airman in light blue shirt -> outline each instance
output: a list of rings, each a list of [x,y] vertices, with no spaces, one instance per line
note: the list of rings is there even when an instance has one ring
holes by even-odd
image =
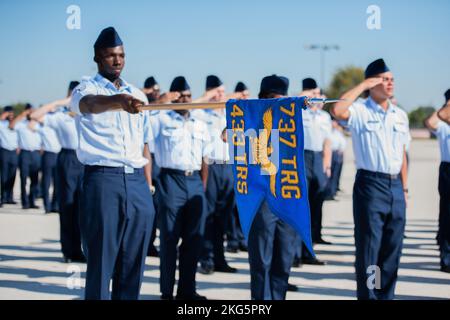
[[[151,133],[147,112],[141,110],[148,101],[144,93],[124,80],[121,76],[125,63],[125,50],[121,39],[114,27],[108,27],[101,31],[94,45],[94,60],[97,64],[98,74],[91,78],[84,78],[72,92],[70,108],[75,113],[79,143],[76,156],[84,166],[84,175],[82,179],[82,210],[80,210],[80,226],[83,251],[87,256],[87,264],[85,298],[91,300],[105,299],[122,300],[138,299],[145,267],[145,259],[155,214],[150,188],[149,174],[144,167],[150,162],[144,155],[149,156],[144,143]],[[112,292],[109,290],[112,282]]]
[[[121,84],[120,88],[116,88],[111,82],[98,73],[94,78],[84,78],[81,83],[72,93],[71,110],[79,115],[76,118],[79,141],[79,147],[77,151],[77,155],[80,161],[86,165],[92,165],[114,167],[118,167],[141,168],[149,162],[143,157],[144,139],[144,123],[149,112],[141,112],[136,114],[132,114],[122,110],[97,113],[89,113],[83,114],[80,110],[79,103],[82,98],[89,95],[102,95],[109,96],[121,94],[125,94],[130,95],[137,99],[147,103],[147,98],[140,90],[121,79]]]
[[[190,115],[186,118],[175,111],[168,111],[170,112],[160,113],[157,120],[152,127],[155,147],[155,155],[156,163],[162,168],[166,168],[182,170],[201,170],[203,157],[207,157],[210,151],[209,142],[210,138],[206,124]]]
[[[0,122],[0,144],[1,148],[11,151],[16,150],[18,147],[18,140],[17,131],[9,128],[9,123],[11,123],[7,120],[3,120],[1,121]]]
[[[62,148],[67,149],[74,150],[78,149],[78,135],[74,116],[70,115],[69,109],[66,107],[64,107],[59,110],[55,112],[49,113],[46,115],[43,121],[44,126],[46,126],[54,130],[57,136]]]
[[[61,145],[55,131],[51,128],[47,126],[37,125],[36,127],[36,131],[40,134],[42,142],[42,149],[47,152],[58,153],[59,153],[61,149]]]
[[[348,123],[349,129],[351,130],[357,170],[358,169],[364,169],[369,171],[378,172],[389,174],[399,174],[403,163],[404,150],[410,139],[408,115],[401,109],[389,102],[389,106],[386,112],[373,99],[369,97],[364,104],[356,102],[350,107],[350,117]]]
[[[335,151],[344,152],[347,144],[345,137],[341,130],[334,128],[333,129],[330,136],[331,144],[331,148],[333,152]]]
[[[331,130],[331,119],[330,115],[326,112],[317,108],[313,109],[309,108],[303,111],[303,115],[304,139],[305,150],[311,150],[309,151],[319,152],[323,151],[324,147],[325,140],[330,138]]]
[[[333,105],[332,114],[339,120],[348,121],[348,127],[351,131],[357,170],[353,191],[353,207],[355,247],[355,265],[358,299],[371,299],[390,300],[394,298],[405,228],[408,187],[408,166],[406,155],[406,149],[410,139],[408,118],[405,112],[390,101],[394,94],[395,83],[393,74],[382,58],[369,63],[365,71],[365,80],[342,95],[340,101]],[[370,275],[370,269],[375,264],[382,268],[380,287],[375,289],[367,285]],[[364,93],[369,93],[366,101],[356,100]]]
[[[32,151],[37,151],[41,150],[42,146],[42,140],[40,134],[29,127],[30,121],[24,120],[15,125],[14,129],[17,131],[18,139],[18,145],[21,150]]]
[[[226,127],[226,117],[222,110],[198,109],[191,111],[192,116],[204,122],[207,126],[210,136],[211,140],[210,148],[211,152],[207,158],[213,162],[220,163],[226,163],[229,159],[228,149],[228,145],[223,139],[223,132]]]
[[[425,120],[425,124],[428,129],[436,135],[440,147],[441,157],[441,162],[439,168],[439,172],[438,189],[440,197],[439,208],[439,226],[436,238],[439,246],[440,256],[440,266],[442,272],[450,273],[450,189],[450,122],[446,122],[450,109],[450,88],[444,94],[446,101],[443,107],[438,111],[433,113],[429,118]]]

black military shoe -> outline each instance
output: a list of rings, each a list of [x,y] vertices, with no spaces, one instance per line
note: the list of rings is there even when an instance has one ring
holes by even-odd
[[[320,260],[316,258],[306,258],[308,259],[303,259],[301,260],[302,264],[313,265],[323,265],[327,264],[325,262]]]
[[[195,293],[191,295],[177,294],[176,299],[177,300],[182,300],[199,301],[206,300],[208,299],[204,296],[197,294],[199,293]]]
[[[239,251],[238,247],[232,246],[227,246],[226,251],[230,253],[238,253]]]
[[[296,285],[290,284],[288,282],[288,286],[287,291],[293,292],[297,292],[298,291],[298,287]]]
[[[448,273],[450,273],[450,266],[441,266],[440,271]]]
[[[238,270],[237,269],[230,266],[226,264],[225,265],[216,267],[214,267],[214,271],[218,272],[229,273],[237,273]]]
[[[173,295],[169,294],[163,294],[160,296],[160,300],[165,300],[170,301],[174,300],[174,299]]]
[[[319,239],[313,243],[317,244],[332,245],[332,243],[325,240],[321,238]]]

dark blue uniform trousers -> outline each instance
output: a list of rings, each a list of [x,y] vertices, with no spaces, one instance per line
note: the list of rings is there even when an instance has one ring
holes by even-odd
[[[208,171],[208,178],[206,191],[207,211],[208,209],[205,227],[205,238],[203,251],[200,262],[211,267],[221,267],[227,264],[225,259],[223,241],[228,222],[233,213],[233,209],[235,205],[233,178],[233,174],[231,165],[223,164],[210,164]]]
[[[38,184],[39,172],[41,165],[41,161],[39,151],[31,151],[21,150],[19,157],[19,162],[21,185],[21,197],[22,205],[25,209],[31,206],[35,206],[35,200],[37,196],[38,188]],[[31,182],[29,191],[28,195],[26,190],[27,180],[29,176]]]
[[[406,207],[402,184],[400,177],[392,178],[387,175],[358,169],[353,190],[353,200],[354,230],[356,253],[355,263],[357,286],[357,299],[393,299],[405,228],[405,215]],[[379,268],[380,274],[378,274],[381,283],[379,288],[373,288],[376,283],[374,276],[374,267]]]
[[[57,168],[57,163],[58,153],[49,152],[45,151],[42,157],[42,172],[41,187],[43,198],[44,205],[46,212],[54,211],[55,212],[59,211],[58,197],[59,187],[58,189]],[[50,199],[49,188],[53,182],[53,194],[52,199]]]
[[[313,243],[321,238],[322,220],[322,209],[324,200],[326,195],[328,180],[323,169],[323,152],[316,152],[305,150],[304,154],[308,196],[311,218],[311,232]],[[298,236],[299,247],[296,251],[296,258],[304,258],[306,259],[313,257],[306,247],[301,241],[300,237]]]
[[[152,182],[155,187],[156,187],[160,172],[160,167],[156,164],[155,157],[153,153],[151,153],[152,165],[152,178]],[[156,238],[156,233],[157,223],[154,223],[153,226],[150,242],[148,255],[150,255],[151,249],[156,249],[154,243],[154,242]],[[157,221],[158,217],[158,204],[156,200],[156,198],[154,198],[155,217],[155,221]]]
[[[328,185],[327,196],[331,197],[335,196],[339,188],[339,183],[341,175],[343,164],[343,153],[338,151],[333,151],[332,156],[331,172],[331,176],[329,180],[328,181]]]
[[[450,267],[450,162],[443,162],[440,164],[439,175],[439,182],[440,206],[439,219],[438,242],[440,250],[440,261],[441,267]]]
[[[16,173],[18,164],[18,156],[15,150],[11,151],[2,148],[0,151],[0,156],[1,172],[0,170],[1,178],[1,203],[13,202],[13,190],[16,177]]]
[[[237,207],[236,204],[231,215],[228,222],[226,236],[227,234],[227,249],[238,249],[242,247],[247,247],[247,242],[241,228]]]
[[[183,296],[192,296],[196,290],[195,278],[197,266],[203,246],[203,241],[207,209],[204,189],[199,172],[195,172],[192,176],[186,176],[182,173],[175,170],[162,168],[156,191],[158,206],[160,237],[160,287],[162,295],[173,295],[177,257],[177,247],[180,237],[182,242],[179,248],[179,277],[177,294]]]
[[[288,285],[288,280],[296,249],[294,245],[298,238],[294,229],[281,220],[271,212],[265,200],[256,214],[249,234],[248,245],[248,249],[251,279],[251,298],[254,300],[285,300]]]
[[[87,258],[87,265],[85,298],[91,300],[95,299],[134,300],[138,299],[144,271],[146,254],[148,249],[154,216],[153,201],[142,169],[134,169],[134,173],[126,174],[122,168],[86,166],[83,181],[82,210],[80,222],[82,233],[83,250]],[[109,289],[112,278],[112,292],[111,297]]]
[[[58,183],[60,190],[59,198],[60,236],[63,256],[70,259],[77,259],[83,256],[81,249],[80,227],[79,223],[80,213],[80,201],[83,173],[84,168],[77,158],[75,150],[66,149],[62,149],[58,156],[57,163],[57,169]]]

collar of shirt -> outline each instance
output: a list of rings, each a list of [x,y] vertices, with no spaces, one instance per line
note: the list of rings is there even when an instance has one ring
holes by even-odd
[[[377,112],[385,114],[390,113],[394,113],[396,112],[396,108],[388,99],[388,108],[386,111],[377,103],[370,97],[366,100],[366,105],[370,108]]]
[[[173,110],[170,110],[168,113],[170,117],[176,120],[183,121],[195,121],[194,117],[192,117],[192,115],[188,110],[188,116],[187,118],[185,117]]]
[[[313,110],[314,109],[308,108],[305,110],[312,115],[315,116],[320,115],[320,112],[321,110],[317,108]]]
[[[94,81],[98,83],[100,85],[106,88],[120,92],[125,90],[131,93],[131,87],[126,81],[121,78],[119,78],[120,83],[120,87],[119,89],[110,81],[101,75],[102,74],[96,73],[98,74],[94,77]]]

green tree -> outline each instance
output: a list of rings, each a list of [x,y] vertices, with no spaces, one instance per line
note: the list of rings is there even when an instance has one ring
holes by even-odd
[[[333,76],[329,86],[325,91],[325,94],[330,98],[338,98],[344,93],[349,90],[353,88],[364,80],[364,70],[361,68],[353,66],[347,66],[337,70]],[[326,105],[324,110],[329,111],[331,105]]]
[[[339,98],[342,94],[351,89],[360,83],[364,80],[364,70],[361,68],[353,66],[347,66],[337,70],[334,75],[329,86],[325,91],[326,95],[331,98]]]
[[[415,109],[408,114],[410,125],[411,128],[424,128],[424,122],[435,110],[435,108],[430,106],[419,106],[419,107]]]

